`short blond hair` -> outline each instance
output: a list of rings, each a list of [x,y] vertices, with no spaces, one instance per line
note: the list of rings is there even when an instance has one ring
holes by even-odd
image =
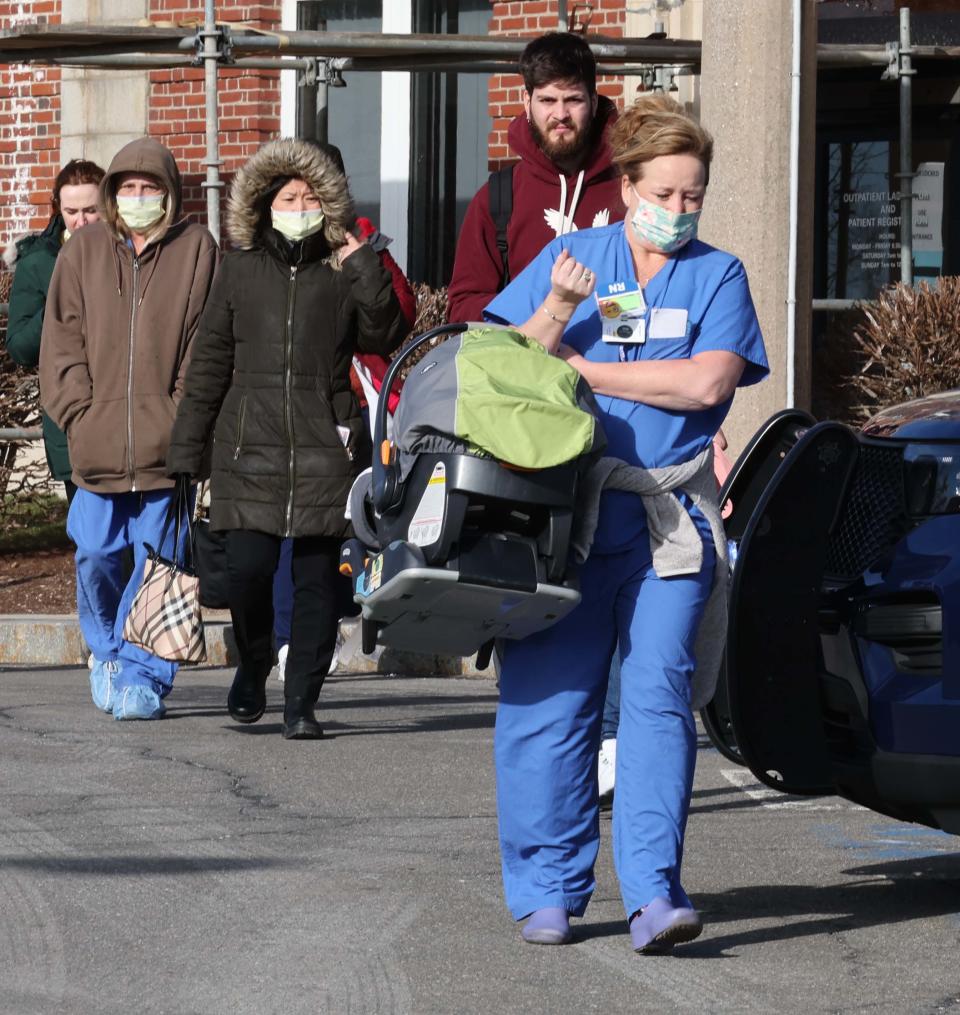
[[[655,158],[666,155],[689,154],[699,159],[704,166],[705,178],[708,183],[713,149],[713,140],[710,134],[674,100],[661,93],[641,96],[621,114],[611,130],[609,139],[615,168],[634,182],[643,177],[643,165]]]

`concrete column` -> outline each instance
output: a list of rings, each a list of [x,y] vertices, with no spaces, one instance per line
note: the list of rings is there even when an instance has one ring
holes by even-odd
[[[761,384],[738,391],[725,430],[734,452],[738,452],[767,417],[788,405],[788,305],[790,119],[792,35],[792,0],[711,0],[703,6],[703,40],[701,82],[701,120],[715,138],[715,156],[699,235],[707,242],[737,255],[745,264],[770,360],[771,377]],[[792,403],[808,409],[810,398],[810,339],[812,280],[816,61],[816,0],[801,0],[802,14],[798,269]]]
[[[64,68],[61,81],[61,161],[65,162],[72,158],[89,158],[106,168],[114,155],[125,144],[147,133],[149,79],[147,71],[79,69]],[[62,23],[111,24],[138,24],[148,15],[148,0],[62,0]]]

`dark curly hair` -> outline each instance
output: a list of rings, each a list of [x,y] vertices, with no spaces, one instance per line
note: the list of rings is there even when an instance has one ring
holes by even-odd
[[[543,35],[531,41],[525,48],[520,58],[519,68],[527,93],[531,95],[535,87],[542,87],[553,82],[579,82],[584,84],[592,97],[596,92],[596,62],[590,47],[580,35],[567,32],[552,32]]]

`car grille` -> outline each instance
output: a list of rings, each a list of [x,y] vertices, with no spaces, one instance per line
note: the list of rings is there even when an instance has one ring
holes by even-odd
[[[864,444],[861,448],[850,491],[843,507],[840,523],[832,535],[828,546],[825,575],[829,579],[847,581],[855,579],[899,540],[912,527],[905,509],[902,454],[901,449]]]

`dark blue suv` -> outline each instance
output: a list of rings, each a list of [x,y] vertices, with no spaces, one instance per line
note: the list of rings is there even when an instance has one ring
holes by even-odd
[[[740,457],[720,496],[734,505],[726,530],[736,547],[726,659],[716,695],[701,715],[712,741],[725,756],[747,766],[759,781],[786,793],[837,794],[882,813],[960,834],[960,390],[905,403],[877,414],[859,432],[837,422],[820,422],[791,409],[770,419]]]

